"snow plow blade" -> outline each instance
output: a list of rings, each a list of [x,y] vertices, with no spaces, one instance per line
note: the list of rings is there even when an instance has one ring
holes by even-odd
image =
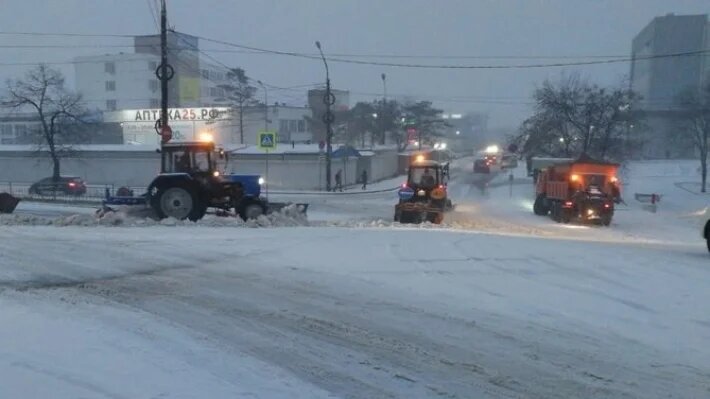
[[[13,213],[17,205],[21,201],[15,197],[10,194],[4,192],[0,194],[0,213],[4,213],[8,214]]]
[[[305,203],[292,203],[268,202],[267,214],[268,213],[278,212],[287,207],[292,205],[296,205],[299,212],[305,214],[307,214],[309,204]]]
[[[442,224],[444,217],[444,210],[420,204],[408,203],[403,204],[399,204],[395,206],[395,221],[405,224],[420,224],[425,222],[429,222],[435,224]]]

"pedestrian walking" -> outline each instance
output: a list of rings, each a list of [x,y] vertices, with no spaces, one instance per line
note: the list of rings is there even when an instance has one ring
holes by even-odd
[[[367,182],[368,176],[367,171],[363,169],[362,174],[361,172],[362,190],[366,190],[367,188]]]
[[[340,170],[339,169],[335,176],[335,186],[333,190],[334,192],[338,190],[341,192],[343,191],[342,180],[342,171]]]

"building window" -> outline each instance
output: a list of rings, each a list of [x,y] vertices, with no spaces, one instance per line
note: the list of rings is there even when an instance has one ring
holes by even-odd
[[[105,62],[105,72],[111,74],[115,74],[116,72],[115,63],[113,62]]]
[[[279,133],[285,134],[288,133],[288,121],[286,120],[280,120],[280,124]]]
[[[9,124],[3,124],[1,127],[0,131],[0,135],[3,137],[12,137],[13,135],[13,126]]]
[[[112,100],[106,100],[106,109],[109,111],[115,111],[117,108],[117,101],[114,99],[110,99]]]
[[[15,134],[18,137],[26,136],[28,131],[27,125],[23,124],[19,124],[14,126]]]
[[[155,71],[157,68],[157,62],[153,61],[150,61],[148,64],[149,68],[151,71]]]
[[[218,92],[217,88],[213,87],[212,87],[208,90],[210,90],[210,96],[213,97],[218,97]]]
[[[115,91],[116,89],[116,82],[114,81],[106,81],[105,83],[105,87],[106,91]]]
[[[305,120],[299,120],[298,123],[298,132],[302,133],[306,131],[305,126]]]
[[[157,91],[159,87],[159,83],[158,80],[152,79],[149,82],[149,89],[152,91]]]
[[[206,69],[202,69],[201,72],[202,78],[205,79],[209,79],[209,71]]]
[[[150,100],[150,108],[160,108],[161,104],[161,100],[159,99],[154,98]]]
[[[289,123],[289,132],[296,132],[298,129],[298,121],[296,120],[290,120]]]

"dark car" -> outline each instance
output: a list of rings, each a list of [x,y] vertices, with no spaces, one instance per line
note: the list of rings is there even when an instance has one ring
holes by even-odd
[[[474,173],[490,173],[490,161],[489,161],[485,159],[479,159],[474,161]]]
[[[87,190],[85,182],[80,177],[62,176],[56,180],[52,177],[48,177],[40,180],[31,185],[29,189],[30,194],[43,196],[50,195],[72,195],[77,196],[85,194]]]

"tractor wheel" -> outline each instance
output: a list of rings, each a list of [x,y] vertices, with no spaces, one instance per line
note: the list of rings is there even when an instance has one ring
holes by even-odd
[[[611,224],[612,216],[612,215],[608,214],[610,215],[605,215],[601,216],[600,221],[603,226],[608,226]]]
[[[248,202],[239,208],[238,211],[239,216],[245,221],[252,219],[256,219],[265,213],[265,210],[263,205],[257,202]]]
[[[545,199],[544,195],[538,195],[535,200],[533,207],[534,214],[540,216],[544,216],[548,214],[549,210],[545,204]]]
[[[196,221],[202,218],[205,214],[206,208],[192,191],[185,187],[178,186],[161,189],[157,194],[156,211],[160,218],[172,217],[179,220],[188,219],[192,221]]]
[[[434,224],[439,224],[443,223],[444,216],[443,212],[439,212],[437,213],[429,214],[431,215],[429,219],[431,219],[429,221]]]

